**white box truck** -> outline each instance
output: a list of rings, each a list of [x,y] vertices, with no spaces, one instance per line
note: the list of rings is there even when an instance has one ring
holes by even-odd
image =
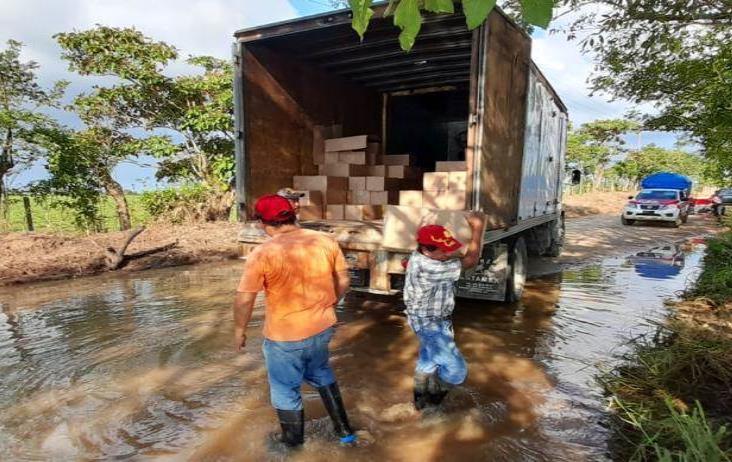
[[[462,14],[427,16],[414,48],[408,53],[400,49],[392,17],[383,18],[384,5],[375,8],[375,16],[363,42],[352,31],[350,11],[334,12],[235,32],[236,184],[240,220],[247,222],[254,199],[292,185],[293,176],[314,174],[317,170],[312,147],[315,127],[338,125],[343,136],[377,134],[383,156],[412,153],[416,166],[428,172],[440,161],[466,161],[466,211],[482,211],[488,217],[481,265],[465,274],[458,286],[458,296],[477,299],[516,301],[521,295],[527,271],[527,254],[559,255],[564,237],[564,219],[561,200],[568,119],[566,107],[531,59],[531,38],[497,8],[481,28],[468,32]],[[375,293],[396,293],[403,282],[403,261],[410,249],[386,249],[381,245],[382,221],[312,220],[300,224],[332,235],[339,241],[354,271],[354,288]],[[243,254],[266,238],[252,226],[245,226],[240,236]]]

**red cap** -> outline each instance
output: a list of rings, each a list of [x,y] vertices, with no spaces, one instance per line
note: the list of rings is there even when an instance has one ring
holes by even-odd
[[[440,225],[428,225],[419,229],[417,233],[417,241],[419,244],[433,246],[445,252],[453,252],[461,248],[463,244],[453,237],[452,233],[446,228]]]
[[[254,207],[256,216],[260,220],[273,223],[286,221],[296,215],[295,212],[288,200],[278,195],[266,195],[257,200]]]

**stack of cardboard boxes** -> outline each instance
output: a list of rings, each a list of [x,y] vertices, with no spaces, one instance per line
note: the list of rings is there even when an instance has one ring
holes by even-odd
[[[369,140],[367,135],[340,138],[325,139],[321,149],[314,145],[313,159],[318,168],[319,175],[309,176],[294,176],[293,181],[293,188],[306,194],[301,201],[300,220],[320,219],[337,220],[377,220],[382,218],[384,206],[388,204],[398,204],[400,190],[413,188],[421,182],[421,174],[418,169],[411,166],[412,158],[408,155],[398,155],[382,156],[380,143]]]
[[[448,162],[437,162],[435,172],[424,172],[422,190],[401,190],[399,197],[399,205],[420,208],[447,210],[465,210],[467,201],[467,169],[465,161],[452,161]]]

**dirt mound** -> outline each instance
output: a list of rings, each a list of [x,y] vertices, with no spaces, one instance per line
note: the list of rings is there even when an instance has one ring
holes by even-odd
[[[105,271],[104,258],[104,248],[117,247],[124,241],[126,233],[116,232],[86,236],[74,236],[54,234],[11,233],[0,236],[0,285],[83,276]],[[233,258],[237,258],[237,224],[218,221],[214,223],[175,226],[169,225],[154,225],[147,229],[134,240],[128,249],[128,253],[134,253],[177,241],[177,246],[167,251],[135,260],[124,267],[123,271],[136,271],[153,268]]]

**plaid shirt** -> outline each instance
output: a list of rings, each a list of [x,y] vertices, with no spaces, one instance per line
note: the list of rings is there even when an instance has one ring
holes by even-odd
[[[455,285],[461,275],[462,267],[461,261],[457,259],[445,261],[435,260],[425,256],[418,252],[413,252],[408,263],[403,294],[410,326],[419,331],[423,324],[439,319],[448,317],[452,314],[455,304]]]

